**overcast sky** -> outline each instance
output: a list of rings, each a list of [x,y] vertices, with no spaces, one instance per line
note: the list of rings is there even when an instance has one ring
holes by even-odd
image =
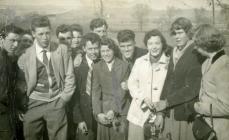
[[[149,4],[152,8],[153,9],[160,9],[158,10],[165,9],[169,6],[173,6],[178,8],[187,9],[203,7],[205,8],[209,8],[208,1],[210,0],[103,0],[105,4],[106,5],[110,6],[121,5],[125,6],[132,5],[138,3],[145,3]],[[85,5],[89,6],[99,2],[99,0],[0,0],[0,5],[24,5],[28,6],[31,5],[48,5],[67,6],[75,7]],[[228,3],[228,0],[222,0],[220,1]]]

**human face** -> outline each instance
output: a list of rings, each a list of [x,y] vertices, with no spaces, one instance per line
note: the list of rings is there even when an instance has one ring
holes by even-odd
[[[158,36],[152,36],[148,39],[147,44],[148,52],[151,54],[149,55],[155,58],[159,58],[161,56],[162,52],[163,45],[161,41],[161,38]]]
[[[125,57],[127,59],[133,58],[132,57],[134,53],[135,46],[135,42],[132,40],[128,40],[130,41],[123,42],[119,42],[119,47],[123,57]]]
[[[26,48],[30,47],[33,43],[33,39],[32,35],[28,34],[24,34],[21,39],[20,44],[20,45],[22,48]]]
[[[86,54],[88,58],[92,60],[96,60],[98,58],[99,54],[99,46],[98,42],[94,43],[91,43],[91,41],[87,41],[85,46],[83,47]]]
[[[34,31],[32,32],[33,36],[37,41],[38,44],[43,48],[47,48],[49,46],[51,37],[51,31],[50,27],[46,26],[48,27],[36,27]]]
[[[176,46],[181,48],[185,47],[185,46],[190,39],[189,38],[185,31],[182,29],[177,29],[179,30],[175,30],[175,34],[173,36],[176,42]]]
[[[8,33],[8,34],[5,38],[3,42],[4,42],[4,48],[7,52],[9,56],[11,56],[15,55],[15,52],[18,46],[19,41],[19,37],[20,37],[18,34],[14,33]]]
[[[82,34],[81,33],[77,31],[73,31],[72,33],[73,37],[72,39],[72,43],[71,47],[74,48],[76,48],[80,46],[80,42],[82,39]]]
[[[113,50],[108,47],[108,45],[101,45],[100,51],[102,59],[107,63],[113,62],[112,61],[114,57],[114,53]]]
[[[105,25],[104,25],[100,27],[98,27],[93,29],[93,32],[97,34],[101,37],[108,35],[107,34],[107,29]]]
[[[68,32],[64,32],[66,33],[59,32],[58,37],[59,43],[62,44],[60,43],[65,44],[67,44],[65,45],[70,46],[72,42],[72,32],[70,31]]]

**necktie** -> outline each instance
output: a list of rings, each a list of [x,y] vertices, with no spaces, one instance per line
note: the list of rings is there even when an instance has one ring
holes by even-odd
[[[89,68],[87,78],[86,89],[86,93],[89,95],[91,95],[92,83],[92,68]]]
[[[48,58],[46,52],[47,54],[47,50],[43,50],[42,53],[43,51],[43,62],[47,67],[48,65]]]

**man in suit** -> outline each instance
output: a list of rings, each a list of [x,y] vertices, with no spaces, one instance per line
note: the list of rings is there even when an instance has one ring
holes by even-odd
[[[20,104],[16,104],[20,101],[17,97],[18,88],[16,87],[17,85],[17,80],[19,73],[19,68],[17,67],[16,54],[16,49],[18,48],[19,38],[20,40],[20,35],[23,31],[21,29],[12,24],[11,25],[7,25],[2,28],[0,32],[0,35],[2,39],[2,43],[3,43],[0,49],[0,139],[3,140],[12,140],[16,138],[16,122],[17,118],[16,116],[17,114],[16,112]],[[17,137],[18,138],[22,139],[21,137]],[[17,99],[19,100],[14,100]]]
[[[43,16],[38,16],[32,19],[31,25],[32,33],[34,38],[35,38],[33,46],[27,49],[25,53],[19,58],[18,62],[19,68],[24,71],[27,88],[28,104],[28,109],[24,115],[24,136],[26,140],[38,140],[42,138],[44,127],[45,125],[48,132],[48,136],[50,140],[67,140],[67,119],[65,109],[65,105],[70,99],[75,89],[75,80],[72,60],[68,52],[67,46],[62,44],[58,45],[51,42],[51,26],[50,22],[48,18]]]
[[[134,64],[136,59],[146,54],[148,50],[137,47],[136,48],[135,36],[134,32],[131,30],[120,30],[117,35],[117,39],[119,44],[119,48],[121,52],[121,59],[127,62],[128,62],[129,65],[132,70],[133,64]]]
[[[95,120],[93,116],[92,108],[91,93],[91,88],[92,80],[91,82],[92,70],[92,64],[96,63],[97,60],[98,62],[99,54],[100,38],[97,34],[93,33],[89,33],[85,35],[84,34],[82,41],[83,51],[84,49],[85,54],[83,58],[82,62],[78,68],[75,68],[76,82],[76,86],[77,84],[74,100],[74,109],[73,114],[75,123],[79,124],[78,125],[78,128],[79,140],[94,140],[96,139],[96,135],[97,125]]]
[[[62,24],[60,25],[56,28],[56,35],[58,39],[59,43],[60,44],[64,44],[68,46],[70,49],[72,42],[72,33],[71,29],[69,25]]]
[[[191,121],[193,121],[195,112],[194,109],[194,103],[197,99],[200,87],[201,75],[201,63],[197,51],[194,50],[195,45],[192,40],[192,24],[190,20],[184,17],[180,17],[175,20],[172,25],[171,29],[171,33],[174,38],[176,45],[172,51],[168,69],[167,77],[164,86],[161,97],[161,101],[155,104],[155,108],[159,111],[166,109],[170,109],[170,118],[165,120],[165,131],[172,134],[172,139],[181,140],[194,140],[191,127]]]

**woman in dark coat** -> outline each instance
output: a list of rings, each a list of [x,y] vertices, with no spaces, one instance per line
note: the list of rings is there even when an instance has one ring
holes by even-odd
[[[126,82],[128,78],[129,74],[129,69],[127,63],[119,59],[117,55],[118,53],[118,49],[113,40],[106,38],[102,38],[100,51],[102,60],[94,65],[93,69],[92,100],[93,112],[98,123],[97,138],[99,140],[127,140],[127,131],[128,125],[126,117],[130,102],[130,98],[129,94],[127,90]]]

